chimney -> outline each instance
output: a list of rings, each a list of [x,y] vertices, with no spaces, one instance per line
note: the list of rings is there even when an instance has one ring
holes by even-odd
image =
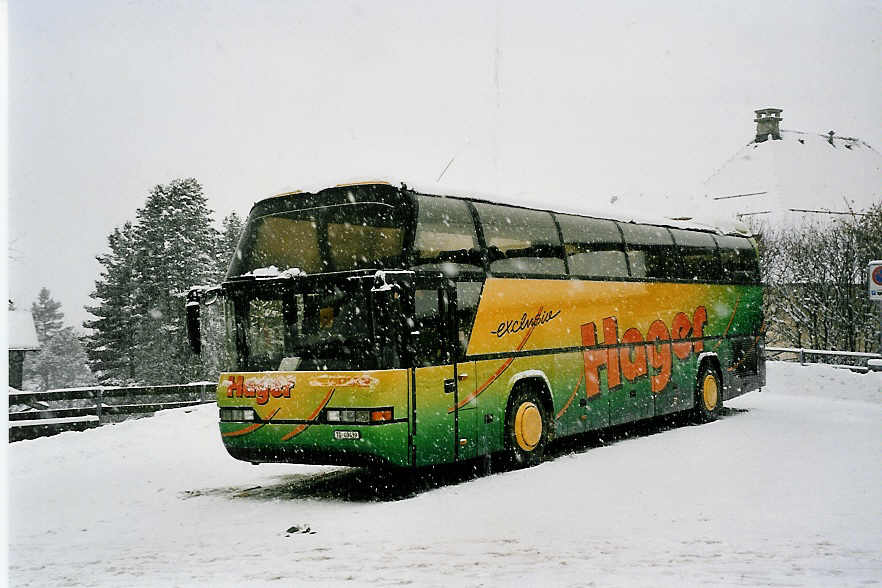
[[[782,119],[781,116],[782,109],[770,108],[755,110],[756,117],[754,120],[757,124],[755,143],[763,142],[769,139],[777,140],[781,139],[779,124]]]

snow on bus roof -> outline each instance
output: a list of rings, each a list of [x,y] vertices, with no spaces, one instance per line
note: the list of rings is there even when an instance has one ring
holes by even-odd
[[[272,197],[286,196],[301,193],[316,193],[325,189],[351,186],[374,185],[404,186],[420,194],[435,196],[460,198],[548,211],[563,214],[569,214],[613,220],[624,223],[633,223],[655,225],[717,233],[750,236],[751,232],[745,224],[735,218],[724,215],[709,215],[705,213],[700,217],[668,217],[610,206],[571,207],[554,203],[550,207],[545,203],[539,204],[539,198],[532,198],[528,195],[504,196],[439,184],[427,185],[414,184],[385,177],[375,179],[365,180],[354,179],[338,184],[326,183],[303,186],[297,190],[287,190],[277,194]]]
[[[407,185],[409,189],[429,195],[448,196],[488,202],[498,204],[545,210],[562,214],[568,214],[613,220],[624,223],[634,223],[665,226],[675,228],[699,230],[724,234],[750,235],[746,226],[735,219],[717,218],[710,222],[706,219],[688,218],[675,218],[649,214],[625,208],[595,205],[574,207],[553,203],[538,204],[540,198],[523,195],[509,197],[482,193],[477,191],[443,187],[424,189],[420,186]]]

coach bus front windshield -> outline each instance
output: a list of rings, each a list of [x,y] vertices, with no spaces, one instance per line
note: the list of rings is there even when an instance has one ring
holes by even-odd
[[[307,292],[265,288],[259,293],[246,287],[227,299],[228,335],[240,371],[302,371],[378,369],[399,367],[399,353],[395,346],[387,344],[391,325],[377,325],[373,315],[379,310],[372,307],[370,292],[365,290],[362,284],[345,281],[337,285],[329,285]]]
[[[234,278],[262,268],[274,266],[280,271],[295,269],[309,274],[366,269],[400,268],[403,264],[404,226],[401,212],[391,205],[377,202],[355,202],[274,213],[250,218],[244,228],[241,241],[230,267],[229,277]]]

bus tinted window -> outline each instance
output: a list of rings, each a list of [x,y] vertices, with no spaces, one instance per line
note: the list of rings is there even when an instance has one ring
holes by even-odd
[[[725,235],[715,237],[719,246],[723,275],[724,280],[736,283],[757,283],[761,280],[756,252],[751,242],[747,238]]]
[[[230,266],[229,276],[239,276],[260,268],[275,266],[280,270],[297,268],[307,273],[382,268],[400,268],[403,264],[404,223],[401,211],[385,203],[358,202],[306,209],[278,212],[256,217],[250,217],[244,229],[239,249]]]
[[[481,221],[488,250],[491,272],[506,273],[552,275],[565,275],[565,268],[561,246],[556,226],[550,213],[489,204],[475,203]]]
[[[465,353],[467,349],[473,325],[483,286],[483,282],[472,281],[472,282],[460,281],[456,283],[457,293],[458,340],[460,357],[465,357]]]
[[[327,239],[332,262],[336,272],[375,267],[396,267],[400,263],[403,243],[403,230],[399,227],[391,226],[391,221],[387,221],[387,226],[373,226],[380,223],[372,219],[360,219],[355,222],[346,219],[339,222],[329,222],[327,226]]]
[[[436,289],[416,289],[414,300],[414,326],[412,331],[414,344],[414,354],[415,366],[420,367],[434,365],[443,365],[445,357],[443,347],[446,340],[440,308],[443,302],[442,293]],[[457,340],[454,344],[457,349],[457,357],[464,359],[483,285],[482,281],[458,281],[456,285],[457,293],[456,318],[458,326],[457,331]]]
[[[615,223],[609,220],[595,219],[564,215],[557,215],[563,237],[565,251],[571,275],[583,276],[628,277],[628,270],[621,235]]]
[[[632,277],[668,279],[676,277],[676,271],[677,259],[670,233],[663,227],[622,223],[621,227],[625,238]]]
[[[414,363],[415,367],[419,367],[443,364],[445,340],[442,313],[441,315],[442,291],[435,289],[419,289],[414,292],[414,310],[413,343]]]
[[[716,244],[711,234],[697,231],[689,231],[677,229],[670,229],[677,247],[680,258],[680,262],[677,268],[677,277],[684,279],[696,281],[714,281],[722,279],[722,275],[718,256],[716,250]]]
[[[465,201],[448,198],[417,196],[418,206],[418,217],[415,237],[413,269],[424,270],[441,270],[447,273],[457,273],[461,271],[482,271],[482,265],[480,249],[478,243],[474,221]]]

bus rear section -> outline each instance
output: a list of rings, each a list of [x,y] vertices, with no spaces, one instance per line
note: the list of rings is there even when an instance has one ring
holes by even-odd
[[[410,465],[409,433],[409,387],[408,369],[358,371],[232,373],[222,374],[216,396],[220,413],[220,432],[227,451],[235,458],[255,463],[272,462],[353,465],[385,463],[397,466]]]

